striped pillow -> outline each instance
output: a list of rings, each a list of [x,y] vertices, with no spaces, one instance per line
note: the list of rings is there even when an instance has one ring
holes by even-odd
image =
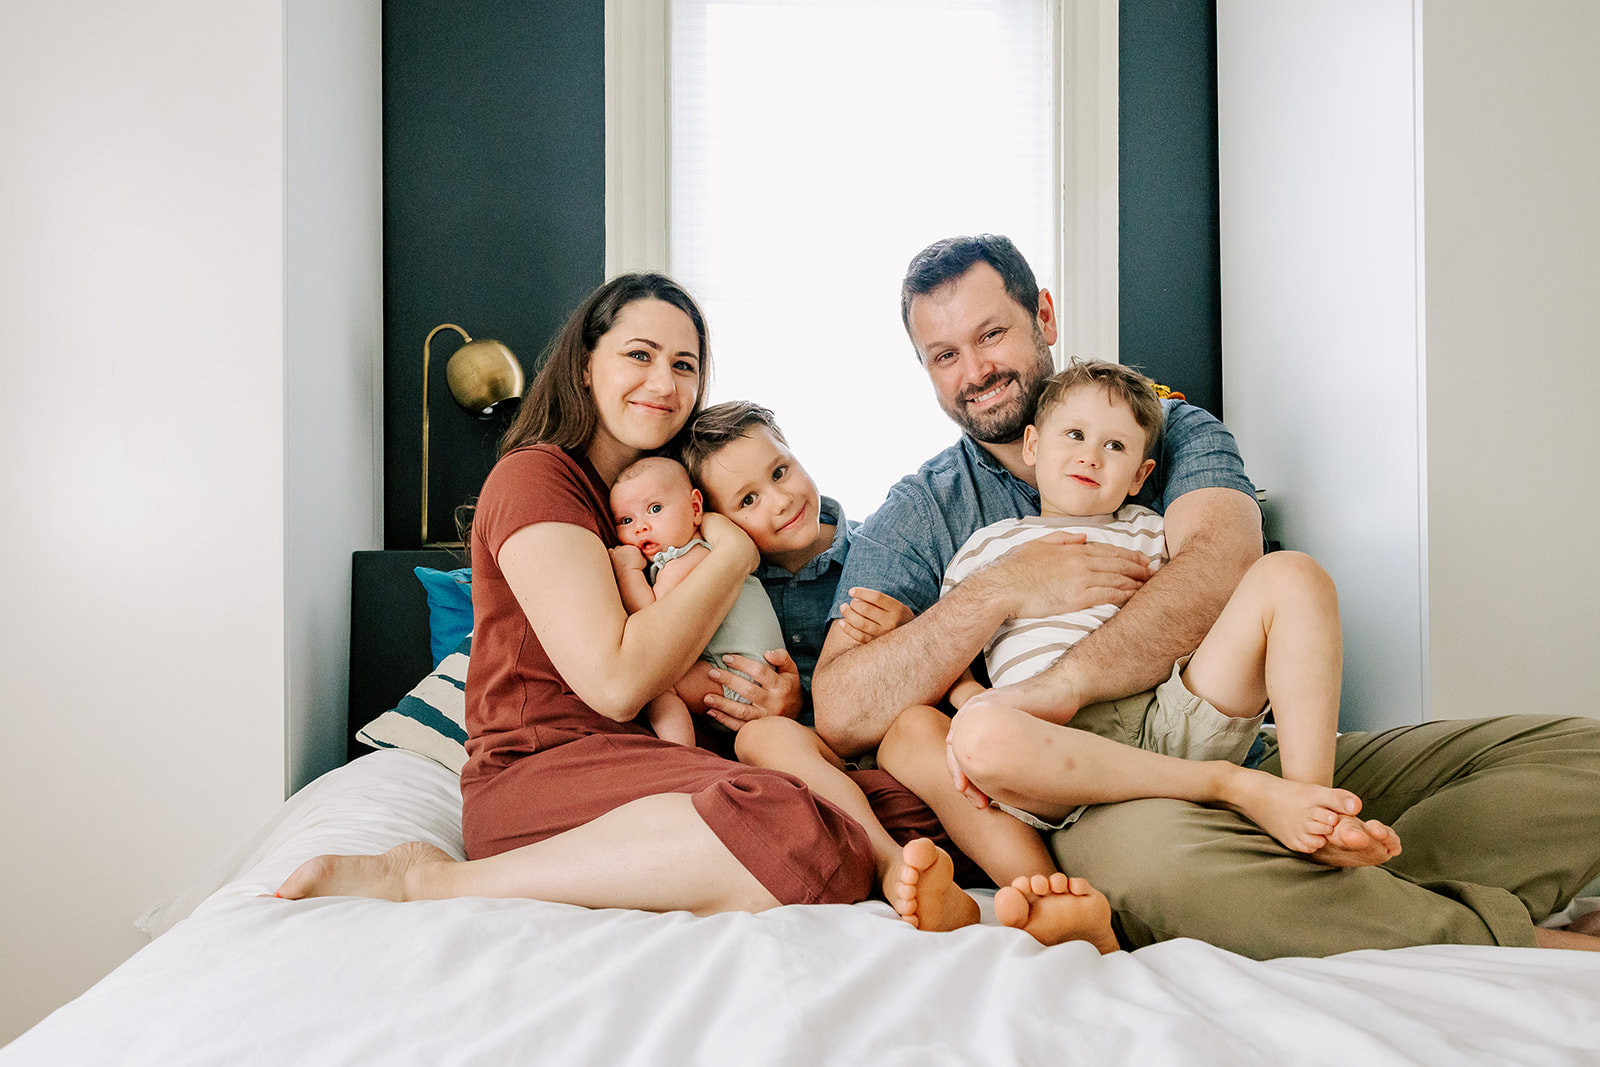
[[[454,652],[448,655],[392,709],[381,714],[356,733],[357,740],[376,748],[401,748],[426,756],[458,774],[467,760],[464,696],[471,641],[470,634]]]

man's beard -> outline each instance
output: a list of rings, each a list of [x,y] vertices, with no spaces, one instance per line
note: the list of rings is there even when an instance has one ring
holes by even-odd
[[[1034,340],[1039,358],[1029,373],[1024,376],[1012,371],[999,372],[984,382],[964,390],[955,400],[953,407],[945,407],[945,412],[963,431],[978,441],[987,444],[1010,444],[1020,439],[1033,418],[1044,380],[1053,372],[1054,368],[1049,349],[1035,323]],[[975,415],[967,408],[966,401],[995,387],[1013,381],[1018,383],[1017,396],[1010,402]]]

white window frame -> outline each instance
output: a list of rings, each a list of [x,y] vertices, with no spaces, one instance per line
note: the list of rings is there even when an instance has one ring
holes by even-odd
[[[1118,352],[1118,5],[1116,0],[1051,0],[1053,36],[1060,50],[1055,111],[1063,125],[1057,136],[1061,182],[1055,215],[1060,236],[1054,275],[1059,281],[1054,294],[1061,332],[1057,356],[1088,353],[1115,360]],[[669,0],[605,0],[606,219],[606,276],[628,270],[671,270],[669,259]]]

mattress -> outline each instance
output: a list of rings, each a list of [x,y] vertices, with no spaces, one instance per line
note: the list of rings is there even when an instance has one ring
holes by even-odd
[[[315,854],[375,852],[417,838],[461,856],[457,780],[442,767],[407,751],[377,751],[308,785],[189,892],[144,917],[153,941],[94,987],[0,1051],[0,1064],[507,1064],[1230,1064],[1592,1064],[1600,1062],[1600,954],[1457,946],[1355,952],[1324,959],[1250,960],[1190,939],[1104,956],[1082,943],[1047,948],[992,921],[950,933],[922,933],[897,920],[886,904],[780,907],[764,913],[699,917],[476,898],[402,904],[346,898],[288,902],[267,896],[298,863]]]

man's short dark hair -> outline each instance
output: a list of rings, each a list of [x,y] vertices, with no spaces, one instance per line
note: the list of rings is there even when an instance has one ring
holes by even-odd
[[[909,315],[911,304],[916,297],[926,295],[961,276],[980,261],[988,263],[1000,274],[1006,293],[1023,308],[1031,318],[1037,315],[1040,289],[1033,270],[1011,240],[1003,235],[980,234],[976,236],[956,236],[937,241],[921,251],[911,260],[902,283],[901,300],[903,325],[910,337]]]

